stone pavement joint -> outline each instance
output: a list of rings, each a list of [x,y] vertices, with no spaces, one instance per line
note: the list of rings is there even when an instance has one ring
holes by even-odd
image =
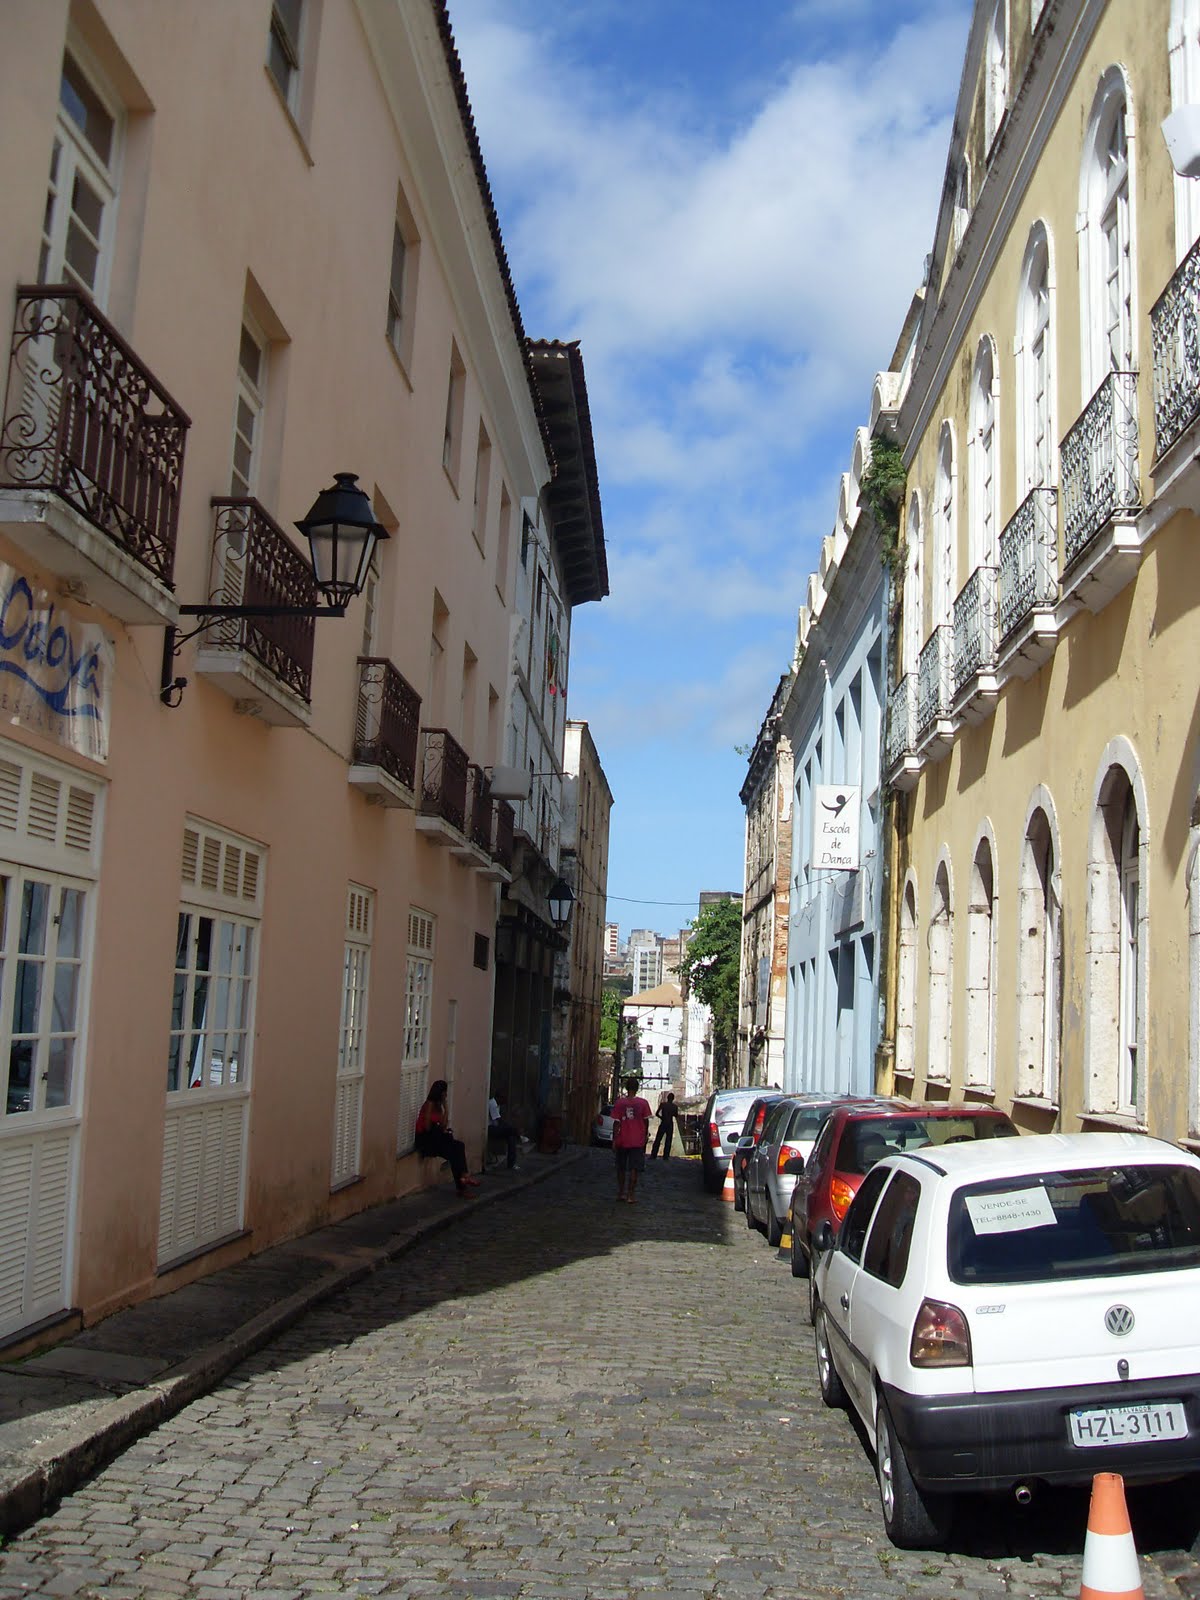
[[[426,1238],[551,1177],[587,1154],[566,1147],[554,1156],[527,1154],[519,1175],[492,1168],[468,1205],[445,1185],[413,1192],[274,1247],[168,1294],[141,1302],[31,1358],[0,1364],[0,1535],[7,1539],[32,1524],[135,1441],[217,1386],[236,1366],[322,1302],[369,1277]],[[197,1302],[209,1305],[211,1315],[197,1315]]]

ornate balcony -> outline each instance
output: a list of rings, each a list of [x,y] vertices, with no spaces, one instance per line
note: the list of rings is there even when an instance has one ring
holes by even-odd
[[[490,851],[492,824],[492,802],[490,779],[484,768],[471,761],[468,765],[467,797],[468,801],[464,840],[452,846],[450,851],[455,858],[482,871],[492,866]]]
[[[945,624],[934,629],[922,649],[918,663],[917,720],[917,751],[935,760],[948,750],[953,737],[954,725],[950,715],[953,643],[953,629]]]
[[[1057,635],[1056,605],[1058,598],[1057,563],[1057,490],[1051,487],[1038,487],[1031,490],[1001,534],[999,585],[1000,632],[1000,659],[1002,671],[1028,678],[1052,653]]]
[[[1161,460],[1200,417],[1200,243],[1196,243],[1184,259],[1150,312],[1152,339],[1156,460]]]
[[[205,627],[196,660],[196,671],[232,697],[244,711],[278,727],[308,725],[315,621],[311,615],[219,619]],[[317,595],[311,566],[265,509],[253,498],[215,498],[211,503],[215,514],[209,599],[215,604],[254,606],[284,605],[315,608]]]
[[[67,286],[18,288],[0,443],[0,529],[40,565],[85,588],[90,598],[116,617],[135,625],[177,621],[172,587],[185,442],[189,419],[83,291]]]
[[[421,788],[416,829],[436,845],[461,846],[465,840],[468,770],[468,755],[446,729],[422,729],[423,749]]]
[[[415,802],[416,765],[419,730],[420,698],[390,661],[380,657],[359,657],[360,671],[353,758],[348,781],[382,806],[412,809]]]
[[[895,789],[908,790],[914,786],[923,764],[916,752],[917,675],[910,672],[904,676],[892,691],[888,701],[885,757],[886,779]]]
[[[514,857],[515,843],[515,813],[511,804],[503,800],[494,800],[494,805],[491,854],[498,867],[507,875],[511,875]]]
[[[1110,371],[1063,442],[1061,455],[1064,549],[1063,599],[1080,601],[1096,612],[1131,579],[1141,558],[1141,542],[1137,524],[1141,503],[1138,468],[1137,373]]]
[[[972,573],[955,599],[953,621],[953,665],[951,707],[952,716],[973,722],[979,720],[994,708],[1000,685],[997,669],[998,624],[997,569],[990,565],[980,565]]]

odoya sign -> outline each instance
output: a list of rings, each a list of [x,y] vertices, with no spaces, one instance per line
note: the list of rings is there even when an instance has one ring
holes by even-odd
[[[50,738],[96,761],[107,759],[109,705],[114,658],[114,644],[97,624],[85,622],[61,606],[45,589],[36,588],[15,568],[0,562],[0,717]]]

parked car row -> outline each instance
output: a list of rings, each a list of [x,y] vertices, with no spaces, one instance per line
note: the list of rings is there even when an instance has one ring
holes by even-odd
[[[955,1501],[970,1493],[1007,1492],[1026,1503],[1040,1487],[1087,1484],[1097,1471],[1117,1471],[1129,1482],[1155,1482],[1200,1473],[1200,1341],[1190,1315],[1200,1288],[1200,1158],[1141,1134],[1053,1134],[1018,1137],[1010,1118],[991,1107],[742,1092],[747,1112],[732,1158],[749,1226],[762,1226],[772,1244],[790,1226],[793,1274],[807,1277],[820,1392],[827,1405],[854,1409],[874,1449],[884,1526],[895,1545],[920,1548],[944,1542]]]

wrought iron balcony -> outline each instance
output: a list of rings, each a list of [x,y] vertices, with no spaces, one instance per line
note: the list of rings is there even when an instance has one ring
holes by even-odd
[[[351,781],[386,805],[411,805],[415,786],[420,707],[420,697],[389,659],[378,657],[359,657],[360,672]]]
[[[957,695],[973,679],[993,670],[996,660],[998,623],[997,610],[997,571],[994,566],[981,565],[974,570],[955,600],[953,624],[953,694]]]
[[[311,687],[315,620],[311,615],[222,618],[206,626],[196,668],[237,699],[251,702],[266,721],[293,725],[306,723]],[[210,597],[213,603],[246,606],[294,606],[316,610],[317,594],[311,566],[267,511],[253,498],[215,498]]]
[[[1065,565],[1069,567],[1114,519],[1136,515],[1141,507],[1138,467],[1137,373],[1129,370],[1109,372],[1061,445]]]
[[[491,845],[491,853],[494,861],[506,872],[511,873],[514,857],[515,841],[515,810],[509,802],[497,799],[493,801],[493,829]]]
[[[999,586],[1000,636],[1005,640],[1036,611],[1052,608],[1057,602],[1057,491],[1052,487],[1038,487],[1031,490],[1001,534]]]
[[[885,759],[889,773],[909,754],[916,749],[916,674],[908,673],[896,685],[888,699]]]
[[[419,808],[422,818],[446,824],[460,835],[465,831],[469,757],[447,729],[428,728],[423,730],[423,755],[421,793]]]
[[[471,797],[471,810],[468,837],[484,854],[490,856],[492,837],[492,802],[490,780],[484,769],[476,763],[469,763],[469,786]]]
[[[953,641],[950,625],[941,625],[933,630],[921,651],[918,664],[917,737],[920,741],[929,734],[938,720],[946,716],[949,708]]]
[[[1150,312],[1152,339],[1156,458],[1161,458],[1200,416],[1200,242],[1196,243],[1185,257]]]
[[[51,525],[51,513],[22,511],[13,494],[4,494],[4,529],[59,574],[92,584],[101,602],[128,621],[162,620],[172,584],[188,417],[84,292],[67,286],[25,286],[18,289],[0,441],[0,490],[21,496],[52,496],[82,520],[72,526],[69,515]]]

